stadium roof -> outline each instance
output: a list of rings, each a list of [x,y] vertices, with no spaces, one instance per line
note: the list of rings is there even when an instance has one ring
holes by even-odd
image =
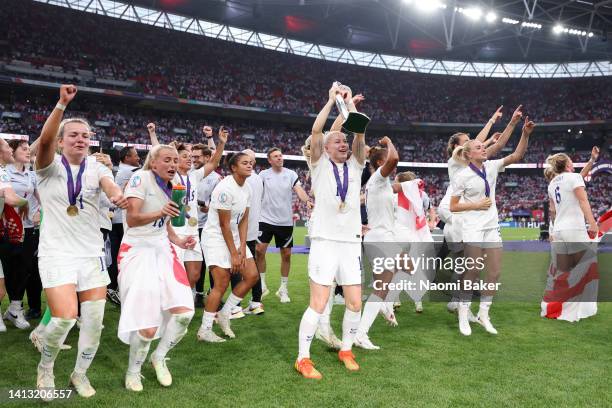
[[[499,0],[284,0],[121,0],[35,0],[42,2],[140,22],[310,57],[376,67],[417,72],[475,76],[512,77],[531,77],[612,76],[612,46],[607,39],[612,33],[612,0],[587,1]]]
[[[285,36],[306,41],[366,51],[426,58],[469,61],[512,62],[559,62],[612,60],[612,43],[607,41],[608,34],[612,35],[612,0],[589,1],[495,0],[305,0],[129,0],[126,2],[156,9],[161,9],[256,31]],[[557,33],[552,30],[558,23],[569,31]],[[495,21],[487,22],[489,12],[495,13]],[[580,31],[580,35],[568,33],[572,29]],[[531,23],[534,27],[524,26],[522,22]],[[504,17],[508,23],[501,22]]]

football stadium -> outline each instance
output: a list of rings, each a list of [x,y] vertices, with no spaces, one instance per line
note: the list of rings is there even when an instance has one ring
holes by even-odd
[[[43,406],[184,407],[198,406],[313,407],[612,407],[612,199],[612,3],[608,1],[467,0],[0,0],[0,404],[15,407]]]

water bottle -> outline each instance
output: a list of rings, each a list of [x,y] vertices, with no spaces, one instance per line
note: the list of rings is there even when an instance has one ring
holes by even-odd
[[[186,186],[179,184],[173,186],[171,199],[179,207],[180,215],[176,217],[172,217],[171,221],[172,227],[181,227],[185,226],[185,207],[187,198],[186,195]]]

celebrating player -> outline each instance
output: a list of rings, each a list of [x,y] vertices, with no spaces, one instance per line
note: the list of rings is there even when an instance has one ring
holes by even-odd
[[[92,132],[88,123],[83,119],[74,118],[62,120],[65,109],[77,94],[77,87],[63,84],[60,88],[60,98],[44,125],[41,133],[36,160],[36,170],[41,204],[44,209],[44,221],[41,225],[39,251],[39,271],[52,316],[44,331],[41,359],[38,368],[37,387],[46,391],[46,399],[53,398],[54,381],[53,366],[61,345],[76,321],[77,311],[77,301],[81,302],[79,342],[76,365],[70,379],[80,396],[89,397],[95,395],[95,389],[90,385],[86,372],[93,360],[99,345],[103,319],[107,284],[109,280],[104,259],[104,245],[100,228],[99,211],[100,191],[104,192],[114,205],[124,209],[127,204],[109,169],[87,156]],[[58,158],[55,154],[58,145],[62,153]]]
[[[495,202],[495,187],[498,175],[508,166],[521,160],[526,152],[529,137],[536,125],[526,117],[519,143],[513,153],[499,160],[487,160],[487,152],[483,143],[478,140],[471,140],[463,144],[460,152],[469,165],[454,176],[450,206],[451,212],[461,212],[463,223],[463,240],[465,244],[465,256],[474,260],[483,259],[486,270],[486,284],[497,283],[501,269],[502,243],[498,220],[498,214]],[[498,334],[490,320],[489,311],[495,291],[488,287],[481,291],[480,306],[477,318],[479,323],[491,334]],[[462,290],[458,313],[460,333],[467,336],[471,334],[469,318],[472,290]],[[480,271],[474,267],[465,271],[464,280],[474,282],[478,279]]]
[[[241,273],[242,279],[233,289],[222,308],[217,315],[217,321],[224,334],[231,338],[236,337],[230,326],[230,319],[232,308],[239,304],[247,293],[255,284],[259,278],[252,253],[246,245],[250,199],[250,190],[246,182],[252,171],[252,159],[245,153],[240,152],[226,157],[227,169],[231,172],[231,176],[224,178],[215,188],[212,195],[207,222],[202,232],[202,246],[206,260],[214,278],[214,285],[207,299],[200,329],[197,334],[198,340],[210,342],[221,342],[226,340],[216,335],[212,329],[214,318],[223,296],[229,284],[230,274]]]
[[[319,379],[323,376],[315,369],[310,357],[310,344],[317,328],[319,319],[329,299],[330,287],[334,281],[343,286],[346,305],[343,327],[342,346],[338,357],[350,371],[360,369],[351,350],[361,315],[361,243],[360,188],[361,174],[365,164],[365,134],[355,134],[352,146],[352,153],[349,158],[349,146],[346,140],[346,135],[338,131],[329,132],[324,135],[313,126],[311,149],[312,187],[317,201],[311,217],[309,233],[312,239],[308,265],[310,284],[310,303],[302,318],[299,329],[299,351],[295,366],[296,370],[306,378]],[[336,94],[340,93],[340,89],[335,85],[329,91],[328,101],[322,111],[327,115],[335,103]],[[345,98],[350,111],[356,110],[349,91],[345,91]]]
[[[172,385],[172,377],[166,365],[166,355],[184,336],[194,313],[194,305],[187,274],[183,265],[179,260],[172,244],[184,249],[193,249],[197,241],[190,235],[179,238],[170,223],[170,218],[181,215],[178,206],[171,200],[172,184],[178,165],[178,153],[174,147],[159,144],[153,147],[149,153],[142,170],[135,172],[128,183],[125,193],[128,200],[128,207],[125,215],[127,228],[118,254],[119,272],[118,282],[122,305],[118,331],[119,339],[130,346],[129,363],[124,386],[129,390],[138,392],[143,390],[140,372],[153,339],[162,338],[150,359],[160,384],[166,387]]]
[[[575,321],[595,315],[597,311],[597,280],[593,273],[589,273],[593,258],[592,237],[598,237],[598,228],[589,203],[582,174],[574,173],[573,161],[564,153],[558,153],[547,157],[546,162],[549,166],[545,171],[546,178],[550,181],[548,191],[551,213],[551,249],[554,257],[546,293],[542,305],[542,316],[570,321]],[[567,284],[573,281],[580,283],[572,288],[572,296],[568,295]],[[574,279],[567,279],[568,274],[573,275]],[[596,156],[598,152],[594,147],[593,152]],[[578,274],[583,274],[581,278],[577,278]]]

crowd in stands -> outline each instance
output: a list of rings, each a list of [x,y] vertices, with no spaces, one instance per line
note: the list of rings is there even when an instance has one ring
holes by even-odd
[[[11,76],[44,78],[57,82],[74,82],[102,88],[114,88],[156,95],[165,95],[211,102],[225,103],[304,115],[319,111],[321,107],[320,89],[327,89],[334,79],[349,84],[355,92],[366,96],[367,114],[377,121],[392,124],[416,122],[481,123],[501,104],[509,111],[519,104],[524,104],[524,113],[540,122],[609,119],[612,115],[612,82],[607,78],[569,79],[489,79],[417,74],[327,62],[150,26],[26,1],[5,0],[5,6],[0,9],[0,19],[11,22],[0,27],[0,73]]]

